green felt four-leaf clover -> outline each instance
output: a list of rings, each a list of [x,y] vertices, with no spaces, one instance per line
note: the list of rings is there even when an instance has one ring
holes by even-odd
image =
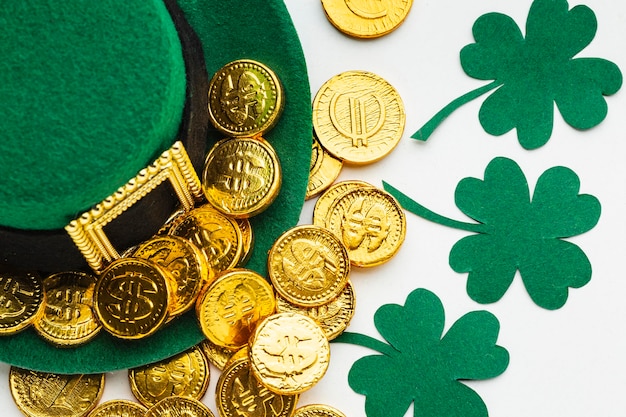
[[[527,20],[525,38],[514,21],[509,16],[498,13],[488,13],[478,18],[473,27],[475,43],[465,46],[460,53],[462,67],[466,74],[477,79],[494,81],[456,99],[443,109],[411,137],[426,141],[437,126],[458,107],[488,92],[495,90],[483,103],[479,112],[479,120],[485,131],[493,135],[502,135],[516,128],[519,143],[526,149],[533,149],[543,146],[550,138],[552,133],[555,103],[564,120],[575,129],[590,129],[604,120],[608,110],[604,96],[615,94],[622,85],[622,75],[618,67],[608,60],[597,58],[573,58],[589,44],[595,35],[597,24],[594,12],[586,6],[580,5],[568,10],[568,3],[564,0],[535,0],[530,9]]]
[[[458,241],[451,250],[449,257],[450,266],[457,272],[468,273],[467,290],[470,297],[479,303],[491,303],[500,299],[508,289],[518,270],[531,299],[538,305],[547,309],[557,309],[563,306],[567,300],[569,287],[578,288],[588,283],[591,278],[591,264],[584,252],[577,245],[561,238],[571,237],[591,230],[598,222],[601,210],[600,202],[593,195],[579,194],[580,183],[577,175],[570,169],[563,167],[554,167],[544,172],[539,178],[531,199],[526,178],[518,165],[510,159],[500,157],[492,160],[486,168],[484,180],[469,177],[460,181],[455,191],[455,201],[459,209],[479,223],[460,222],[435,214],[388,184],[384,184],[386,190],[396,197],[405,210],[440,224],[476,233]]]
[[[488,415],[486,406],[478,394],[459,380],[486,379],[500,375],[508,367],[509,357],[507,350],[496,345],[500,322],[488,311],[476,311],[468,313],[455,322],[443,336],[445,317],[443,306],[436,295],[424,289],[416,289],[408,296],[404,306],[394,304],[382,305],[375,314],[374,322],[385,343],[365,335],[345,332],[334,341],[364,346],[381,353],[377,355],[366,356],[356,361],[349,372],[348,383],[354,391],[366,396],[365,410],[368,417],[402,417],[413,402],[415,417],[484,417]]]

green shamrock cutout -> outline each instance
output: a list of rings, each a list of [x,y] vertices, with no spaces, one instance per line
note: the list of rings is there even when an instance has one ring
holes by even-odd
[[[519,143],[526,149],[534,149],[542,146],[549,140],[552,133],[555,103],[565,122],[577,129],[589,129],[604,121],[608,108],[604,97],[616,93],[622,85],[622,75],[618,67],[610,61],[598,58],[572,58],[589,44],[595,35],[597,24],[594,12],[586,6],[580,5],[568,10],[568,3],[564,0],[535,0],[532,4],[527,18],[525,38],[516,24],[509,16],[498,13],[488,13],[478,18],[473,27],[473,35],[476,42],[465,46],[460,53],[461,64],[466,74],[476,79],[493,81],[454,100],[438,113],[411,137],[425,142],[436,127],[458,107],[484,94],[497,88],[483,103],[479,112],[479,120],[485,132],[497,136],[502,135],[516,128]]]
[[[443,335],[445,316],[442,304],[436,295],[424,289],[416,289],[407,297],[405,305],[388,304],[380,307],[373,317],[376,327],[386,343],[362,334],[345,332],[334,341],[363,346],[376,351],[381,354],[362,357],[353,364],[348,376],[348,383],[354,391],[366,396],[365,410],[368,417],[402,417],[413,401],[415,417],[481,417],[488,416],[487,408],[479,395],[459,380],[486,379],[498,376],[508,367],[509,355],[505,348],[495,345],[500,327],[497,318],[487,311],[476,311],[468,313],[455,322],[445,335]]]
[[[558,166],[547,170],[539,177],[531,200],[526,179],[518,164],[509,159],[501,157],[491,160],[485,171],[485,179],[467,178],[460,181],[455,191],[455,201],[458,208],[478,223],[466,223],[447,218],[432,212],[385,182],[383,187],[394,196],[406,210],[426,219],[447,226],[476,233],[460,240],[452,247],[449,257],[449,263],[453,270],[460,273],[468,272],[467,291],[471,298],[480,303],[491,303],[500,299],[507,290],[518,270],[528,293],[536,304],[547,309],[558,309],[564,305],[568,296],[568,287],[579,288],[588,283],[591,278],[591,264],[584,252],[576,244],[560,239],[581,234],[593,228],[598,222],[601,210],[600,202],[592,195],[578,194],[580,183],[576,174],[568,168]]]

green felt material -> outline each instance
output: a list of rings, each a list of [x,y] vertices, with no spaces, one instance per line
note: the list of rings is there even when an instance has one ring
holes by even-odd
[[[479,223],[466,223],[447,218],[432,212],[385,182],[384,188],[397,198],[403,208],[419,216],[442,225],[475,233],[461,239],[452,248],[449,257],[450,266],[458,273],[468,273],[467,292],[472,299],[481,303],[491,303],[499,300],[507,290],[518,270],[531,299],[538,305],[547,309],[558,309],[564,305],[568,296],[568,288],[580,288],[591,280],[591,263],[581,248],[563,238],[575,236],[591,230],[598,222],[601,211],[600,201],[592,195],[579,194],[580,182],[577,174],[568,168],[559,166],[548,169],[539,178],[531,199],[527,181],[519,166],[510,159],[500,157],[492,160],[485,170],[484,180],[468,177],[460,181],[455,191],[455,203],[460,210]]]
[[[284,112],[277,124],[266,136],[278,153],[283,171],[283,183],[280,194],[271,207],[252,221],[255,238],[255,248],[248,267],[266,275],[267,251],[276,238],[287,228],[296,224],[304,201],[310,163],[312,126],[310,89],[304,58],[298,38],[286,8],[281,0],[239,0],[226,3],[216,0],[178,0],[186,17],[202,41],[209,75],[226,63],[239,58],[251,58],[266,64],[274,70],[284,85],[286,99]],[[195,313],[191,312],[173,322],[149,338],[138,341],[120,341],[103,332],[87,345],[74,349],[57,349],[42,341],[31,329],[9,338],[0,338],[0,360],[31,369],[64,373],[102,372],[133,367],[169,357],[198,343],[204,338],[196,323]],[[209,145],[222,137],[212,129],[209,133]],[[275,47],[278,39],[281,47]]]
[[[608,60],[597,58],[575,58],[594,38],[597,27],[595,15],[591,9],[583,5],[574,6],[570,11],[566,0],[535,0],[530,9],[527,20],[525,38],[514,21],[509,16],[498,13],[488,13],[478,18],[472,27],[475,43],[468,45],[461,50],[460,59],[464,71],[473,78],[494,81],[456,99],[439,112],[419,130],[411,136],[416,139],[427,140],[439,124],[460,106],[488,92],[495,90],[483,103],[479,112],[479,120],[484,130],[493,135],[502,135],[516,128],[519,143],[526,149],[534,149],[543,146],[550,138],[552,133],[555,103],[565,122],[577,129],[589,129],[604,121],[608,111],[608,106],[604,97],[616,93],[622,85],[622,74],[618,67]]]
[[[456,321],[444,335],[445,315],[442,303],[436,295],[426,289],[416,289],[408,296],[404,306],[393,304],[382,305],[376,312],[374,318],[375,326],[386,343],[362,334],[345,332],[333,341],[367,347],[381,354],[362,357],[353,364],[348,375],[349,386],[356,392],[365,395],[365,412],[368,417],[403,417],[412,402],[415,416],[428,417],[484,417],[488,415],[486,406],[478,394],[460,381],[465,380],[480,380],[496,377],[505,371],[509,362],[509,355],[506,349],[496,344],[499,331],[499,321],[488,311],[474,311],[466,314]]]
[[[110,195],[173,144],[179,127],[185,99],[186,80],[180,42],[171,18],[161,0],[130,2],[121,0],[81,1],[65,3],[49,0],[4,2],[0,10],[0,113],[2,117],[0,164],[0,225],[21,229],[60,229],[79,214]]]

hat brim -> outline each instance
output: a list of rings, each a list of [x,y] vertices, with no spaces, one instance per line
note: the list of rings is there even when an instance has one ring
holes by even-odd
[[[305,60],[297,34],[282,0],[242,0],[240,6],[230,2],[228,7],[216,0],[179,0],[178,4],[187,20],[201,41],[209,77],[223,65],[236,59],[247,58],[262,62],[274,70],[282,82],[285,93],[285,109],[279,121],[266,137],[278,154],[283,172],[283,184],[279,195],[268,210],[251,219],[255,237],[255,245],[247,267],[267,276],[267,252],[277,237],[288,228],[298,223],[308,180],[311,152],[311,99]],[[77,348],[59,349],[44,341],[31,329],[10,337],[0,337],[0,361],[23,368],[56,373],[97,373],[130,368],[157,361],[178,353],[202,341],[204,337],[197,324],[195,313],[190,312],[174,320],[154,335],[142,340],[128,341],[117,339],[104,332],[85,345]],[[224,136],[218,132],[209,128],[207,148]]]

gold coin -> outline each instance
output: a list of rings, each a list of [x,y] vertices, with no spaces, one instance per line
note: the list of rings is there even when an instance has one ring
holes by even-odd
[[[84,344],[96,336],[102,327],[97,319],[93,310],[93,302],[96,283],[96,276],[80,272],[61,272],[45,278],[43,282],[44,290],[44,304],[43,313],[34,323],[35,329],[42,337],[60,347],[69,347]]]
[[[96,405],[103,393],[105,378],[104,374],[92,375],[63,375],[32,371],[11,367],[9,375],[9,381],[11,393],[16,404],[22,413],[29,417],[82,417],[87,415]]]
[[[147,411],[147,408],[137,403],[126,400],[111,400],[101,404],[92,411],[89,415],[89,417],[143,417]]]
[[[215,417],[208,407],[198,400],[192,398],[173,396],[164,399],[160,401],[152,407],[146,412],[145,417]]]
[[[251,217],[265,210],[276,198],[281,186],[281,170],[278,158],[273,148],[261,137],[255,138],[231,138],[223,139],[214,146],[208,154],[205,162],[202,180],[203,191],[209,203],[223,213],[233,217]]]
[[[342,161],[333,157],[322,147],[317,138],[313,137],[313,141],[312,156],[308,183],[306,192],[305,199],[310,199],[321,193],[331,185],[339,175],[343,166]]]
[[[349,280],[346,286],[340,295],[328,303],[321,306],[311,307],[304,307],[298,306],[290,302],[279,295],[276,298],[277,303],[276,312],[295,312],[312,318],[321,328],[329,341],[340,335],[348,326],[354,314],[356,301],[351,283]]]
[[[216,390],[216,401],[219,415],[223,417],[291,417],[297,403],[298,395],[283,395],[274,393],[262,385],[251,373],[249,357],[245,355],[229,363],[218,380]]]
[[[214,343],[207,339],[205,339],[200,343],[200,347],[210,363],[211,363],[222,372],[226,364],[231,358],[233,354],[232,350],[225,348]]]
[[[296,394],[301,393],[309,389],[319,382],[326,372],[330,359],[330,350],[329,343],[322,329],[312,318],[296,313],[288,312],[274,314],[262,321],[258,326],[250,342],[250,360],[253,373],[261,383],[272,391],[281,394]]]
[[[409,12],[412,5],[412,0],[322,0],[322,4],[328,20],[339,30],[348,35],[359,38],[373,38],[382,36],[391,32],[397,28],[405,19]]]
[[[216,273],[232,268],[237,265],[242,255],[243,246],[241,231],[236,221],[215,210],[209,204],[195,209],[188,213],[172,230],[170,234],[188,239],[202,252],[210,268]]]
[[[237,267],[244,267],[247,263],[251,257],[254,244],[254,235],[252,227],[250,221],[245,218],[240,219],[235,219],[241,231],[242,235],[242,255]]]
[[[5,335],[12,335],[19,332],[29,326],[38,316],[42,310],[44,293],[42,282],[39,276],[33,273],[0,273],[0,336]]]
[[[345,192],[352,189],[362,187],[374,187],[370,184],[364,181],[352,180],[339,182],[333,185],[322,194],[317,201],[314,208],[313,219],[313,224],[322,227],[326,227],[326,222],[330,208],[338,197]]]
[[[196,307],[200,327],[207,338],[217,345],[233,350],[237,350],[246,344],[257,323],[275,311],[275,299],[273,289],[267,281],[254,271],[242,269],[233,269],[222,274],[206,291],[198,300]]]
[[[284,96],[283,89],[277,76],[271,69],[259,62],[251,60],[237,60],[226,65],[216,72],[209,83],[208,102],[209,119],[216,128],[229,136],[240,137],[249,137],[264,133],[273,127],[283,110]]]
[[[328,229],[343,242],[348,252],[351,264],[360,267],[369,267],[381,264],[389,260],[400,248],[404,240],[406,232],[406,224],[404,212],[395,198],[385,191],[372,187],[370,188],[358,188],[345,192],[334,202],[329,211],[326,224]]]
[[[159,266],[149,261],[138,258],[121,258],[111,263],[103,272],[95,288],[94,305],[96,314],[105,329],[114,336],[125,339],[139,339],[155,333],[168,317],[168,290],[166,274]]]
[[[326,229],[312,225],[301,225],[288,230],[277,239],[269,252],[268,261],[269,276],[277,292],[286,299],[295,304],[303,306],[320,306],[337,297],[344,289],[348,280],[350,262],[345,248],[339,239]]]
[[[172,396],[181,396],[200,399],[204,396],[208,387],[210,370],[207,360],[199,347],[193,347],[187,351],[161,361],[129,370],[129,380],[132,393],[140,403],[150,408],[165,398]]]
[[[141,244],[134,253],[134,257],[145,259],[155,263],[161,267],[167,272],[167,282],[169,289],[170,300],[169,313],[173,316],[179,315],[191,309],[194,305],[200,291],[206,283],[210,282],[207,262],[200,250],[189,241],[183,238],[175,236],[159,236]]]
[[[319,404],[311,404],[298,408],[294,413],[293,417],[347,417],[342,412],[333,407],[327,405]]]
[[[313,105],[313,125],[321,145],[331,154],[347,163],[363,165],[377,161],[391,152],[399,142],[404,130],[405,120],[404,106],[398,93],[388,82],[373,73],[362,71],[348,71],[335,76],[326,82],[316,94]]]

